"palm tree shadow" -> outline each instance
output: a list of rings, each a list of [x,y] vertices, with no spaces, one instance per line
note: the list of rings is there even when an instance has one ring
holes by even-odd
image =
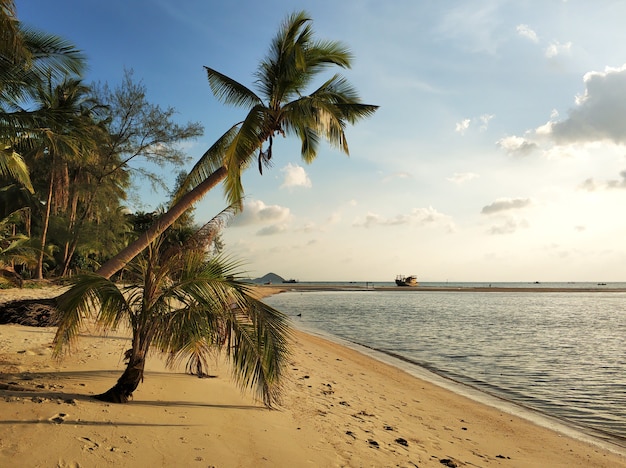
[[[24,399],[31,399],[35,402],[39,401],[52,400],[69,404],[76,404],[76,402],[90,402],[108,406],[113,403],[99,401],[93,395],[60,390],[61,385],[53,384],[47,388],[41,388],[22,386],[20,382],[41,380],[46,382],[57,381],[67,382],[72,381],[77,381],[86,386],[85,382],[106,378],[114,382],[120,375],[119,370],[92,370],[88,371],[70,371],[19,373],[4,373],[0,382],[0,398],[18,397]],[[267,410],[264,405],[236,405],[214,404],[205,402],[133,399],[126,405],[140,406],[195,408],[233,409],[242,410]],[[163,372],[147,372],[148,375],[177,375],[171,373]],[[6,422],[0,419],[0,425]]]
[[[67,420],[67,422],[73,426],[111,426],[118,427],[116,426],[131,427],[192,427],[198,425],[182,424],[152,423],[144,423],[104,421]],[[46,420],[0,420],[0,425],[9,425],[52,424],[58,425],[65,421],[60,422],[54,421],[52,419]]]

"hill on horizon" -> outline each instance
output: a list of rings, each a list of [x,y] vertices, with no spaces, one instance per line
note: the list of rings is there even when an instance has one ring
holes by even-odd
[[[261,284],[270,283],[282,283],[284,280],[285,282],[284,278],[279,275],[269,272],[271,273],[268,273],[262,277],[258,278],[252,280],[253,283]]]

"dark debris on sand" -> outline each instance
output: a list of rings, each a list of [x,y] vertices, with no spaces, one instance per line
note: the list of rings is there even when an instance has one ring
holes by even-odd
[[[56,326],[58,323],[56,316],[56,298],[50,298],[48,299],[33,299],[12,301],[4,304],[0,304],[0,324],[16,324],[35,327],[47,327]]]

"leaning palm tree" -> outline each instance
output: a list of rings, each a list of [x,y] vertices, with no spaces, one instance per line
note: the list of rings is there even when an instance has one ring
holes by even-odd
[[[316,158],[320,140],[324,139],[349,155],[345,127],[373,114],[378,107],[361,103],[356,90],[341,76],[336,73],[309,94],[305,94],[305,89],[314,83],[321,72],[332,66],[349,69],[353,55],[340,42],[314,40],[310,17],[302,11],[288,17],[271,44],[269,54],[260,64],[257,73],[258,94],[236,81],[209,67],[205,67],[212,92],[225,103],[248,108],[246,119],[232,127],[204,154],[190,173],[180,192],[176,203],[143,235],[102,266],[97,273],[107,278],[118,271],[189,208],[224,179],[227,198],[230,203],[242,199],[241,173],[257,157],[260,169],[271,161],[274,138],[278,136],[295,135],[301,140],[301,156],[308,164]]]
[[[125,285],[119,285],[97,274],[81,275],[69,290],[58,298],[59,326],[54,342],[57,355],[77,338],[82,323],[89,318],[95,319],[95,323],[107,329],[127,325],[132,332],[132,346],[125,354],[127,367],[113,388],[95,397],[104,401],[122,403],[127,402],[143,379],[145,362],[150,351],[157,351],[167,355],[170,366],[188,359],[187,370],[200,375],[206,372],[207,357],[216,350],[223,351],[232,361],[235,379],[244,388],[253,388],[267,406],[271,406],[278,401],[282,374],[287,357],[288,324],[286,316],[255,298],[251,285],[237,279],[237,263],[222,257],[207,258],[205,248],[183,248],[167,246],[162,235],[129,264],[125,276]]]

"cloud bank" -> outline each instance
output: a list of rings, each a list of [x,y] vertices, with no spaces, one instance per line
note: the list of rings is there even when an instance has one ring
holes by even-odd
[[[626,144],[626,64],[618,68],[607,67],[604,72],[588,72],[584,77],[585,90],[583,94],[576,97],[576,107],[571,110],[567,119],[557,122],[550,122],[544,129],[545,133],[549,135],[559,144],[565,144],[579,142],[608,141],[618,144]]]

